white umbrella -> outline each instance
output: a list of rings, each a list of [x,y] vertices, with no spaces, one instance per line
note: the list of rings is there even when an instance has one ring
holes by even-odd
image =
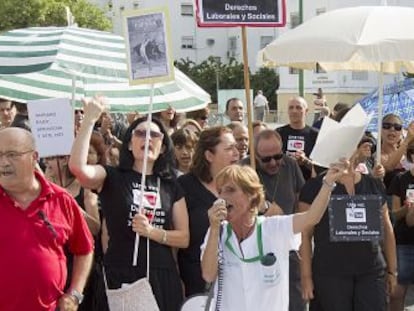
[[[82,97],[90,97],[98,93],[106,97],[111,107],[111,111],[118,112],[134,111],[147,112],[151,93],[151,85],[130,86],[127,73],[125,42],[123,37],[108,32],[72,27],[37,27],[14,30],[0,34],[0,96],[23,102],[30,100],[49,98],[74,98],[79,106]],[[179,70],[175,69],[175,81],[154,84],[153,111],[164,110],[170,105],[180,112],[203,108],[210,100],[210,96],[195,83]]]
[[[414,8],[389,6],[363,6],[334,10],[313,18],[294,29],[283,34],[258,53],[258,66],[288,66],[301,69],[315,69],[317,62],[324,69],[328,71],[337,70],[380,71],[379,88],[378,126],[380,129],[382,116],[382,105],[383,73],[397,73],[403,70],[410,72],[414,72],[414,17]],[[382,139],[378,130],[378,140]]]

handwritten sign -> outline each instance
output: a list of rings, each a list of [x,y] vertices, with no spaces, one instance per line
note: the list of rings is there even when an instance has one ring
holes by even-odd
[[[328,206],[330,234],[330,239],[332,242],[371,241],[377,241],[381,240],[383,235],[382,218],[382,213],[381,196],[377,195],[333,195]]]
[[[46,99],[42,100],[28,101],[28,107],[29,121],[31,125],[32,133],[35,139],[36,144],[40,157],[44,157],[70,154],[71,149],[74,137],[74,125],[73,110],[69,99]]]

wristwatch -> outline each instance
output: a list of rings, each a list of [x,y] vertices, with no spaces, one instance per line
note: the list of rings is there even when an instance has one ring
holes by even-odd
[[[84,295],[81,293],[74,289],[73,289],[71,290],[67,293],[67,294],[75,298],[79,306],[81,304],[84,298]]]

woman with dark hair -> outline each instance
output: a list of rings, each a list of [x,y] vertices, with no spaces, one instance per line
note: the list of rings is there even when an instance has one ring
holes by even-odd
[[[390,297],[390,311],[403,311],[408,287],[414,283],[414,229],[413,225],[414,215],[414,144],[412,143],[407,147],[406,156],[407,160],[411,165],[411,169],[403,173],[397,175],[392,181],[390,187],[390,191],[392,195],[392,210],[394,217],[394,229],[397,248],[397,279],[398,283],[394,292]]]
[[[388,191],[392,179],[399,173],[405,171],[403,166],[404,154],[406,153],[407,147],[414,139],[414,122],[410,124],[409,128],[407,130],[407,134],[404,139],[402,133],[403,127],[403,121],[397,114],[387,114],[382,118],[381,145],[381,149],[378,148],[381,153],[381,161],[386,171],[384,179],[384,183]]]
[[[190,222],[190,243],[188,248],[179,250],[178,255],[178,261],[180,270],[180,274],[185,286],[185,294],[187,297],[205,291],[205,282],[202,278],[201,274],[200,259],[200,247],[209,226],[209,222],[207,212],[219,195],[215,185],[214,177],[221,169],[231,164],[236,163],[239,159],[239,154],[237,149],[235,140],[230,129],[222,126],[218,126],[206,129],[202,132],[195,150],[192,166],[189,173],[179,177],[178,181],[184,190]]]
[[[189,172],[191,166],[193,161],[194,149],[196,145],[198,140],[198,136],[193,132],[187,129],[180,128],[170,136],[174,146],[174,151],[176,164],[176,168],[179,175],[181,175]]]
[[[168,135],[170,136],[177,128],[178,123],[179,119],[179,115],[178,115],[173,107],[169,106],[167,109],[160,112],[155,113],[154,116],[158,118],[162,123],[165,128]]]
[[[96,98],[85,102],[85,118],[73,145],[70,161],[70,168],[83,185],[98,192],[109,235],[108,247],[104,257],[104,265],[108,288],[115,289],[145,277],[147,264],[147,239],[150,244],[149,280],[157,302],[161,311],[177,311],[182,301],[181,283],[171,248],[187,248],[189,238],[187,209],[181,188],[176,184],[172,160],[172,144],[161,122],[154,118],[150,124],[146,118],[139,118],[132,123],[125,133],[120,152],[120,163],[118,167],[87,164],[88,143],[94,124],[104,109],[103,98]],[[137,266],[132,265],[136,232],[140,235]],[[144,155],[146,130],[149,129],[149,141],[148,154]],[[146,173],[146,184],[141,186],[141,175]],[[144,205],[140,207],[142,196],[144,196]],[[144,161],[148,162],[144,172]]]
[[[210,111],[208,107],[205,107],[205,108],[193,111],[187,112],[186,114],[186,118],[195,120],[200,126],[202,130],[208,126],[208,121],[209,113]]]

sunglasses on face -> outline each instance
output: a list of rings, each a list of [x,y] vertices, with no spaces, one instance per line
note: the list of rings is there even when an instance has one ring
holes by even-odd
[[[146,132],[145,128],[144,130],[139,129],[135,129],[133,132],[134,136],[139,138],[143,138],[145,139],[147,130]],[[156,131],[150,130],[149,134],[152,139],[160,139],[164,137],[163,133]]]
[[[270,162],[273,158],[276,161],[281,160],[283,156],[283,153],[279,153],[281,154],[276,154],[272,156],[259,157],[259,159],[262,161],[260,162],[266,163]]]
[[[200,119],[204,121],[208,119],[208,116],[203,116],[198,119]]]
[[[391,129],[392,126],[396,131],[401,131],[402,129],[402,125],[397,123],[393,123],[385,122],[383,123],[382,124],[382,128],[387,130]]]

